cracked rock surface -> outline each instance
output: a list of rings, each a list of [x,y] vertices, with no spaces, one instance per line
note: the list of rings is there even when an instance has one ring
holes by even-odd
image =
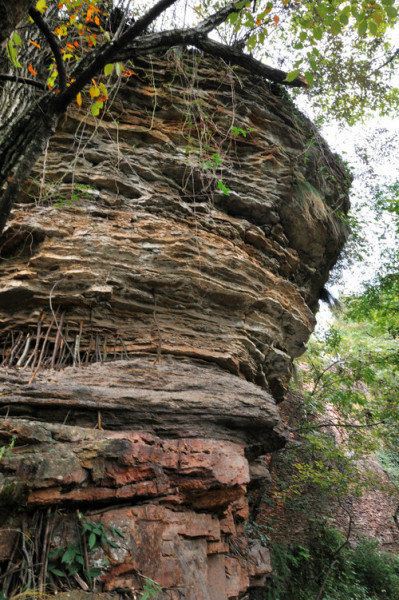
[[[276,403],[283,398],[291,375],[292,360],[303,352],[314,323],[319,294],[344,243],[349,179],[339,160],[282,91],[239,70],[233,70],[190,52],[136,63],[135,75],[121,86],[101,121],[90,116],[90,110],[69,111],[25,190],[0,241],[0,358],[3,365],[0,376],[0,445],[14,444],[0,463],[0,567],[9,593],[20,589],[26,578],[24,535],[42,540],[29,549],[31,560],[46,567],[32,568],[32,583],[77,600],[93,595],[83,567],[67,580],[49,571],[54,548],[83,544],[77,514],[122,534],[114,549],[103,542],[85,557],[85,566],[102,565],[93,585],[97,599],[118,598],[124,589],[138,594],[149,577],[159,583],[163,599],[222,600],[243,598],[250,587],[264,586],[271,569],[268,549],[247,533],[249,466],[261,455],[285,445]]]

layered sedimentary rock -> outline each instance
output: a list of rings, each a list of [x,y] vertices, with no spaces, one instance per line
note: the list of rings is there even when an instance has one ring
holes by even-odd
[[[5,448],[13,440],[0,464],[0,562],[8,594],[29,584],[55,591],[74,587],[109,594],[138,593],[153,579],[162,587],[161,598],[195,600],[225,600],[243,597],[250,587],[264,585],[271,568],[267,549],[247,531],[249,466],[260,455],[282,446],[285,440],[275,403],[284,397],[294,358],[300,355],[313,328],[319,293],[346,237],[342,216],[347,210],[348,176],[309,122],[297,112],[284,93],[242,71],[208,61],[196,53],[173,54],[137,65],[133,76],[115,91],[109,109],[100,121],[85,111],[73,111],[65,118],[26,189],[1,240],[0,324],[2,439]],[[62,560],[54,549],[80,548],[75,573],[62,573]],[[95,523],[102,523],[105,539],[89,538]],[[107,541],[116,527],[120,534],[110,546]],[[41,540],[27,549],[25,538]]]

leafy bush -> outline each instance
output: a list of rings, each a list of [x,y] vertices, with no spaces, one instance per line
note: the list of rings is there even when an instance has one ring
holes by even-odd
[[[322,589],[322,600],[399,600],[399,557],[378,550],[377,543],[370,540],[361,540],[355,548],[343,545],[345,538],[340,532],[317,522],[311,529],[306,546],[298,545],[272,544],[272,561],[274,569],[270,583],[264,595],[264,600],[316,600]]]

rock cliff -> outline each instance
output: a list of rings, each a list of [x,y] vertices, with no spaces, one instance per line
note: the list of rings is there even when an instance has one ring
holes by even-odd
[[[117,83],[107,112],[98,120],[86,109],[69,111],[25,190],[1,239],[0,324],[0,394],[2,458],[0,462],[0,572],[6,597],[24,589],[64,590],[67,597],[80,598],[94,589],[98,598],[139,597],[140,590],[161,587],[160,598],[192,600],[242,599],[251,587],[263,586],[271,569],[267,548],[249,535],[246,525],[250,512],[248,484],[268,475],[260,472],[255,459],[284,445],[285,438],[276,403],[285,396],[293,359],[301,354],[314,325],[319,294],[344,242],[349,180],[346,172],[313,127],[295,108],[284,92],[241,71],[188,52],[139,61],[125,84]]]

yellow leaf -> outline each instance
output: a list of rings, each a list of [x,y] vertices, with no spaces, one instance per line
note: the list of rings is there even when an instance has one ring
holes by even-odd
[[[108,92],[106,87],[104,83],[101,82],[99,85],[99,88],[102,96],[105,96],[103,97],[108,98]]]
[[[82,105],[82,94],[79,92],[76,97],[76,103],[80,108]]]
[[[47,9],[47,5],[46,0],[37,0],[36,5],[36,10],[39,11],[42,15]]]
[[[89,89],[89,93],[91,97],[91,98],[95,98],[99,96],[100,94],[100,89],[96,86],[92,85]]]

